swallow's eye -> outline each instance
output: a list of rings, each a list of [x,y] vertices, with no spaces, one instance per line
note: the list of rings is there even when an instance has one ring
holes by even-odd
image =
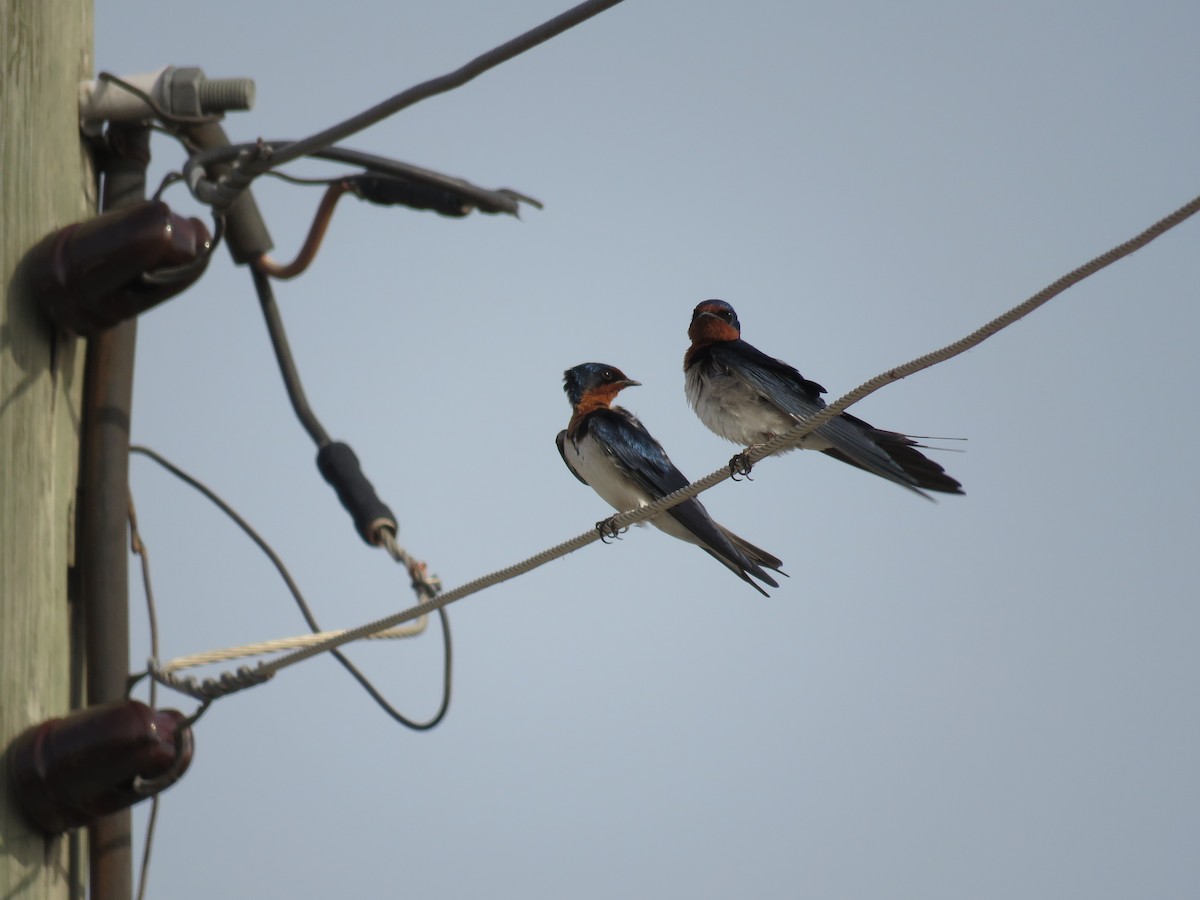
[[[614,380],[614,372],[610,369],[606,369],[601,373],[601,377],[606,381],[610,381]]]
[[[719,306],[715,305],[698,308],[693,318],[694,319],[705,313],[716,316],[727,322],[731,322],[733,315],[732,310],[726,307]]]

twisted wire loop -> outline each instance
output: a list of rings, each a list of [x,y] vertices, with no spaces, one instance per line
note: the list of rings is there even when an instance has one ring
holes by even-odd
[[[202,682],[175,674],[182,670],[228,660],[277,652],[304,645],[331,633],[320,630],[307,604],[283,562],[257,531],[212,489],[148,447],[132,445],[129,452],[147,457],[197,491],[221,510],[265,553],[280,574],[314,632],[302,638],[291,638],[183,657],[164,667],[158,661],[158,632],[154,598],[150,580],[148,556],[137,526],[136,510],[131,495],[129,503],[132,551],[140,555],[151,629],[151,657],[146,672],[152,676],[151,695],[156,681],[199,699],[209,700],[227,693],[262,682],[255,670],[244,667],[235,675],[222,676],[223,682],[209,680]],[[380,528],[375,543],[383,546],[395,560],[405,565],[418,597],[430,597],[441,589],[439,578],[428,574],[425,563],[413,559],[399,546],[390,528]],[[426,630],[428,619],[422,617],[410,624],[371,635],[372,639],[396,639],[418,636]],[[391,714],[392,710],[365,680],[363,685]],[[362,676],[345,660],[341,660],[361,682]]]
[[[236,647],[202,652],[179,657],[164,664],[153,657],[148,661],[147,669],[153,680],[198,699],[211,700],[267,681],[274,673],[261,662],[255,667],[243,666],[232,672],[223,673],[217,678],[199,679],[178,674],[185,670],[233,660],[272,654],[334,640],[347,633],[347,628],[247,644]],[[405,623],[362,635],[362,639],[391,640],[418,636],[428,628],[428,614],[420,614]],[[434,577],[426,576],[424,563],[414,561],[401,551],[405,559],[397,559],[408,566],[418,595],[432,597],[440,588],[440,582]],[[412,572],[415,567],[422,579],[419,586]],[[330,650],[345,642],[339,641],[330,645]]]
[[[263,683],[281,669],[352,641],[371,637],[406,636],[402,624],[422,619],[432,612],[465,597],[517,577],[599,539],[598,533],[593,529],[513,565],[481,577],[446,593],[431,597],[424,602],[395,614],[355,628],[305,635],[180,657],[163,664],[154,658],[148,661],[148,670],[152,678],[176,690],[200,699],[212,699]],[[271,661],[261,661],[254,667],[242,666],[235,672],[224,672],[217,679],[210,678],[202,681],[177,674],[182,670],[226,660],[279,651],[294,648],[293,652]]]
[[[262,665],[262,669],[271,675],[287,666],[382,630],[391,628],[436,610],[465,597],[510,580],[570,553],[599,539],[598,533],[593,529],[508,567],[495,571],[408,609],[361,626],[349,629]]]
[[[439,577],[428,572],[427,565],[410,556],[398,543],[396,534],[389,528],[380,529],[379,542],[395,561],[405,566],[410,578],[411,586],[419,596],[429,600],[442,591],[442,583]]]
[[[207,663],[223,658],[214,654],[239,654],[244,648],[185,657],[163,665],[151,659],[149,669],[152,677],[188,694],[193,692],[179,683],[191,682],[192,689],[216,692],[192,694],[205,699],[240,690],[269,679],[279,670],[352,641],[375,635],[419,618],[463,598],[512,579],[601,539],[595,528],[508,567],[496,571],[442,594],[431,588],[423,603],[359,627],[286,640],[305,642],[286,655],[223,675],[217,680],[209,679],[197,686],[194,679],[180,679],[176,671],[201,662],[190,662],[204,656]],[[802,438],[860,400],[884,386],[963,353],[1037,309],[1068,288],[1140,248],[1200,211],[1199,196],[1128,241],[1089,261],[960,340],[877,375],[798,424],[788,432],[746,450],[745,455],[752,464],[797,444]],[[655,502],[607,519],[614,531],[641,523],[731,478],[728,464]],[[398,547],[388,552],[408,567],[415,586],[424,567],[414,562]],[[268,642],[276,650],[286,649],[277,642]]]

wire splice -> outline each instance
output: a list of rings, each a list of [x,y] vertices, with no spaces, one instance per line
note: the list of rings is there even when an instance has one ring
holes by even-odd
[[[143,577],[151,626],[151,655],[146,672],[131,678],[130,687],[146,674],[152,675],[150,691],[153,698],[156,684],[161,683],[205,702],[188,721],[193,724],[213,699],[262,683],[272,676],[261,667],[240,666],[236,671],[222,673],[218,679],[199,680],[177,674],[183,668],[297,648],[342,632],[323,632],[299,588],[280,557],[254,528],[210,488],[149,448],[134,444],[129,451],[150,459],[212,502],[242,530],[270,560],[285,583],[306,622],[314,633],[310,638],[263,642],[247,652],[243,646],[232,653],[201,654],[191,657],[191,666],[173,665],[168,671],[158,663],[158,636],[147,554],[138,529],[132,499],[130,503],[130,524],[134,550],[141,555]],[[452,692],[453,648],[448,615],[444,609],[438,609],[443,648],[443,683],[442,698],[437,711],[426,721],[416,721],[400,713],[344,653],[335,649],[331,654],[392,720],[413,730],[424,731],[436,727],[448,713]],[[382,546],[398,562],[406,567],[417,595],[427,601],[441,590],[440,579],[428,573],[426,565],[410,556],[396,541],[393,530],[382,528]],[[422,616],[401,627],[373,633],[371,638],[388,639],[414,637],[426,631],[427,617]]]
[[[315,258],[327,231],[339,199],[349,192],[362,200],[381,206],[405,206],[412,209],[432,211],[448,217],[463,218],[475,209],[488,214],[505,213],[518,214],[518,200],[542,208],[539,202],[511,190],[485,191],[460,180],[392,161],[387,161],[351,151],[343,151],[346,159],[357,158],[387,166],[388,171],[376,170],[315,183],[325,184],[326,188],[302,246],[295,259],[286,264],[278,262],[265,253],[251,263],[261,272],[279,280],[288,280],[305,272]],[[271,173],[286,178],[282,172]]]
[[[373,486],[363,473],[358,458],[348,444],[339,441],[326,444],[319,449],[317,455],[317,466],[322,476],[334,489],[343,507],[349,512],[359,534],[368,545],[376,546],[382,543],[381,529],[390,530],[393,534],[399,531],[393,512],[378,496]]]
[[[383,544],[382,530],[390,530],[394,535],[399,530],[394,514],[378,497],[372,485],[362,472],[358,459],[347,444],[333,441],[310,407],[299,378],[268,276],[259,266],[253,266],[251,271],[285,386],[297,417],[318,447],[317,464],[322,476],[335,489],[342,504],[351,515],[358,533],[369,545],[376,546]]]
[[[368,172],[345,179],[349,188],[359,198],[377,205],[401,205],[420,210],[430,210],[449,217],[464,217],[471,212],[472,206],[460,193],[436,186],[409,181],[392,175]]]
[[[520,203],[525,203],[537,209],[545,208],[540,201],[521,192],[508,188],[488,189],[482,188],[464,179],[451,176],[411,164],[344,147],[332,147],[313,152],[312,157],[361,167],[371,173],[391,175],[403,180],[438,188],[461,197],[480,212],[490,214],[506,213],[519,217]]]

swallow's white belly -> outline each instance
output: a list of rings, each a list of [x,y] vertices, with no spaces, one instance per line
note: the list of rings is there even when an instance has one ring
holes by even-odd
[[[587,435],[577,443],[569,438],[564,441],[564,451],[569,464],[603,500],[619,512],[640,508],[658,499],[647,494],[617,467],[612,458],[591,436]],[[661,514],[648,522],[669,535],[694,544],[700,543],[696,537],[669,514]]]
[[[616,467],[612,459],[591,436],[587,435],[577,443],[569,439],[565,440],[565,452],[572,469],[580,475],[597,494],[616,510],[625,511],[643,506],[650,502],[650,498]]]
[[[799,419],[783,411],[759,391],[737,378],[723,374],[703,375],[700,366],[695,366],[685,374],[685,389],[688,401],[705,426],[726,439],[743,446],[760,444],[790,430],[798,423]],[[804,437],[799,446],[806,449],[823,450],[831,445],[816,434]]]

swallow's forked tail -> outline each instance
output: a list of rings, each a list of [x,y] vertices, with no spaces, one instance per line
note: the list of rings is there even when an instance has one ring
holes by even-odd
[[[953,494],[964,494],[960,482],[946,474],[942,466],[919,451],[924,445],[905,434],[875,428],[867,423],[846,413],[836,419],[858,426],[858,436],[864,441],[853,441],[858,445],[852,450],[841,441],[835,446],[822,450],[826,454],[849,464],[881,476],[918,492],[929,491]],[[869,448],[860,446],[868,443]]]
[[[751,575],[771,587],[779,588],[779,583],[764,570],[770,569],[786,577],[786,573],[782,571],[782,561],[770,554],[738,536],[721,525],[717,525],[718,529],[727,540],[740,558],[732,560],[705,547],[712,556],[765,596],[770,595],[751,579]]]

